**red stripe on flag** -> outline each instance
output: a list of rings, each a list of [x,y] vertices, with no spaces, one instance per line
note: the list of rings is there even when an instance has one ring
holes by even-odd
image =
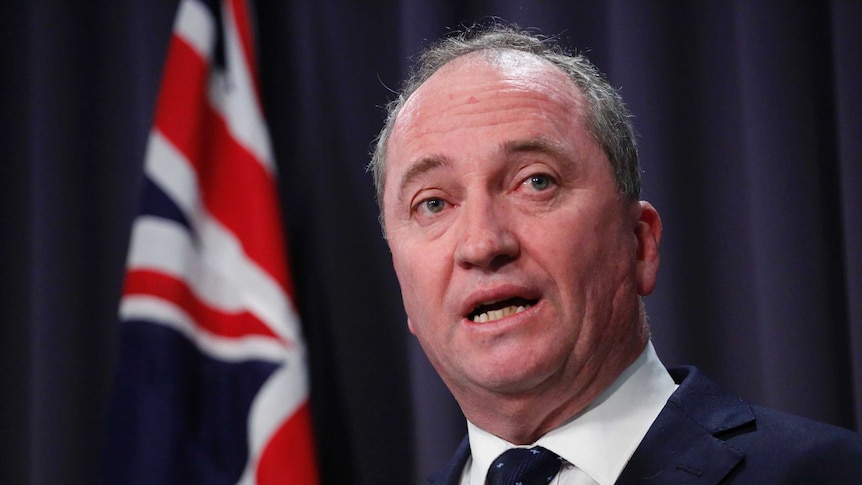
[[[224,122],[212,111],[208,111],[213,127],[212,138],[207,146],[211,153],[204,155],[204,167],[197,159],[193,165],[198,171],[201,190],[204,197],[204,204],[210,213],[238,237],[247,255],[277,280],[290,296],[295,297],[287,276],[287,263],[284,257],[284,235],[272,221],[280,220],[279,202],[273,180],[263,166],[242,146],[231,137]]]
[[[156,126],[187,158],[197,173],[200,190],[209,213],[230,230],[240,241],[247,255],[273,277],[293,299],[295,294],[288,276],[290,270],[284,256],[284,235],[272,221],[280,220],[279,203],[274,183],[270,175],[254,156],[232,137],[224,120],[211,108],[206,90],[192,87],[206,85],[207,66],[204,60],[180,38],[174,36],[165,78],[156,116]]]
[[[295,484],[307,484],[318,483],[318,481],[311,429],[311,415],[306,401],[282,425],[271,438],[262,453],[258,464],[257,479],[258,485]]]
[[[222,337],[233,338],[255,335],[270,337],[280,339],[277,335],[254,315],[246,311],[234,313],[229,313],[214,309],[198,298],[186,283],[169,275],[149,270],[129,270],[127,274],[123,295],[146,295],[156,297],[171,302],[185,311],[199,327],[211,333]]]
[[[187,42],[177,35],[173,35],[165,67],[161,90],[158,101],[154,124],[166,134],[170,134],[170,140],[190,159],[198,159],[203,145],[201,135],[209,131],[208,126],[199,126],[200,123],[209,123],[209,117],[205,115],[209,72],[209,66]]]

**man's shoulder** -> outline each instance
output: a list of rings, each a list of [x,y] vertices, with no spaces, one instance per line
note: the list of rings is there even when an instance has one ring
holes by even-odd
[[[781,471],[779,477],[789,483],[862,483],[862,435],[847,429],[762,407],[751,406],[755,417],[754,430],[728,438],[727,442],[743,450],[747,454],[739,473],[754,469]]]
[[[757,431],[765,435],[771,436],[781,442],[777,446],[793,446],[804,449],[819,447],[826,447],[837,444],[855,446],[862,450],[862,435],[848,429],[771,409],[752,405],[751,408],[755,416]]]
[[[847,429],[769,408],[753,405],[741,398],[727,391],[707,377],[695,367],[690,366],[668,369],[679,388],[670,398],[668,404],[679,408],[686,417],[694,421],[712,434],[731,440],[741,438],[749,434],[757,434],[758,440],[775,439],[778,447],[796,447],[806,449],[806,444],[818,444],[841,443],[862,446],[862,435]]]
[[[840,483],[855,483],[862,475],[862,435],[849,430],[770,409],[752,405],[717,385],[694,367],[669,369],[679,387],[669,400],[630,462],[630,468],[642,477],[647,473],[670,474],[715,474],[714,483]]]

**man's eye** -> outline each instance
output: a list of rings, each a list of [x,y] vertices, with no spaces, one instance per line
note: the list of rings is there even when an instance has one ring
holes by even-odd
[[[433,198],[421,202],[419,205],[419,209],[423,209],[429,213],[438,213],[444,209],[445,205],[445,201],[441,199]]]
[[[553,182],[550,176],[542,174],[537,174],[531,176],[525,180],[524,184],[529,186],[538,191],[542,191],[547,189],[551,186]]]

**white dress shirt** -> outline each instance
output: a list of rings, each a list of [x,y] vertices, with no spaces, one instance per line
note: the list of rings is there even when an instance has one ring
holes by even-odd
[[[677,387],[656,354],[651,341],[640,356],[601,394],[585,409],[561,426],[549,432],[527,447],[541,446],[564,458],[563,466],[550,485],[612,485],[617,480],[625,466],[671,395]],[[496,457],[514,445],[467,422],[471,455],[466,464],[460,481],[461,485],[484,485],[487,471]]]

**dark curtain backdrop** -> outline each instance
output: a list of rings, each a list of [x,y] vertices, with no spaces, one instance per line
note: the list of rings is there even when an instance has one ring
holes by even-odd
[[[714,379],[753,402],[858,430],[862,429],[862,11],[862,1],[750,1],[379,1],[296,0],[256,3],[263,97],[275,145],[298,297],[311,359],[313,409],[319,459],[325,484],[414,484],[443,463],[465,431],[463,417],[407,330],[388,251],[379,231],[370,177],[364,171],[370,144],[383,122],[382,107],[409,67],[408,56],[449,29],[494,15],[559,36],[566,45],[585,51],[621,90],[636,117],[647,197],[660,209],[665,226],[659,287],[647,301],[656,346],[665,364],[693,363],[705,369]],[[2,159],[0,169],[0,482],[14,484],[89,484],[97,482],[103,426],[117,356],[117,308],[130,227],[141,189],[141,165],[177,0],[82,1],[10,0],[0,6],[0,34]]]

